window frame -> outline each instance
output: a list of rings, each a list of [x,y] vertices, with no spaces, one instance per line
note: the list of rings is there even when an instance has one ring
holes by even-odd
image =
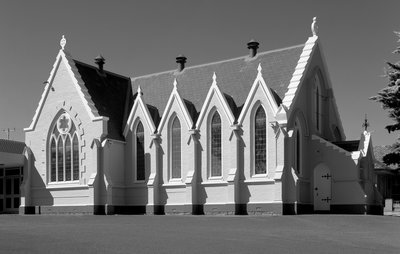
[[[79,160],[80,156],[79,151],[79,141],[78,134],[75,123],[67,112],[64,111],[55,117],[54,123],[51,125],[50,132],[47,142],[47,183],[51,185],[58,184],[79,183],[80,179],[80,165]],[[66,133],[62,133],[58,130],[57,126],[59,119],[63,116],[67,116],[70,120],[71,125]],[[69,151],[70,155],[70,180],[67,180],[66,174],[67,166],[68,162],[66,161],[67,153],[66,143],[67,137],[70,141],[70,147]],[[74,151],[73,141],[75,137],[78,143],[78,167],[75,172],[75,168],[73,165],[75,152]],[[63,142],[61,147],[62,151],[62,174],[63,174],[62,178],[58,178],[61,171],[59,169],[60,164],[59,161],[60,154],[59,153],[59,142]],[[52,160],[53,156],[55,154],[55,159],[54,163],[55,167],[55,176],[53,181],[53,169]],[[54,154],[52,152],[52,144],[53,140],[55,150]],[[74,180],[74,173],[78,173],[77,174],[79,178]]]
[[[145,131],[144,126],[141,120],[139,118],[137,122],[135,125],[133,136],[134,138],[134,163],[134,182],[141,183],[145,182],[146,180],[146,164],[145,153],[146,155],[145,146]],[[143,169],[144,179],[138,179],[138,154],[138,137],[137,139],[138,128],[141,124],[143,131]]]
[[[223,135],[222,120],[221,115],[217,109],[213,109],[215,110],[210,111],[210,115],[208,127],[208,151],[209,149],[208,156],[208,163],[209,167],[208,174],[208,179],[213,180],[219,180],[223,179],[223,158],[222,154],[223,150],[223,144],[222,139],[223,141]],[[220,121],[220,146],[219,144],[220,152],[220,174],[218,175],[213,175],[213,158],[212,154],[213,150],[213,139],[212,135],[213,125],[213,120],[216,115],[217,113]]]
[[[175,113],[171,118],[168,131],[169,133],[169,147],[168,145],[169,151],[169,181],[181,181],[182,179],[182,128],[181,121],[178,116]],[[174,138],[174,126],[175,122],[179,124],[179,160],[179,177],[174,177],[174,166],[174,150],[173,148],[175,143]]]
[[[268,117],[267,112],[264,106],[260,101],[253,106],[253,109],[251,117],[251,127],[252,125],[251,134],[251,138],[252,142],[251,147],[252,147],[251,158],[251,176],[254,177],[265,177],[267,176],[269,172],[268,167],[268,154],[267,150],[268,146],[268,127],[267,125],[268,121]],[[262,109],[264,113],[265,117],[265,173],[256,173],[256,117],[259,110],[260,109]]]
[[[294,124],[294,130],[293,135],[294,133],[293,152],[293,166],[295,170],[295,171],[298,175],[302,175],[302,162],[303,164],[302,156],[303,152],[302,145],[303,147],[302,130],[301,125],[297,119]]]
[[[317,132],[321,133],[322,127],[322,78],[318,71],[316,71],[313,77],[313,119],[314,125],[317,131]]]

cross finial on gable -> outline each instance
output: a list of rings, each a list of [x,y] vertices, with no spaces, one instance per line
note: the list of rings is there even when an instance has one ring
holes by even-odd
[[[138,86],[137,93],[138,95],[136,96],[141,97],[142,95],[142,93],[141,88],[142,87]]]
[[[260,62],[257,69],[258,70],[258,74],[261,74],[262,68]]]
[[[177,88],[177,81],[175,77],[173,84],[174,89],[176,90]]]
[[[365,114],[365,119],[363,125],[362,123],[362,128],[363,126],[366,132],[367,130],[367,129],[370,125],[367,118],[367,114]]]
[[[311,28],[313,36],[319,36],[317,35],[318,33],[318,24],[317,26],[316,21],[317,17],[315,17],[314,16],[313,21],[311,25]]]
[[[62,35],[62,39],[60,41],[60,45],[62,49],[63,51],[64,49],[66,44],[66,40],[64,35]]]

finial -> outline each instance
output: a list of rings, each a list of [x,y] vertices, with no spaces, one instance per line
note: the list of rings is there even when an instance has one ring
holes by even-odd
[[[63,51],[64,49],[66,44],[66,40],[64,35],[62,35],[62,39],[60,41],[60,45],[62,49]]]
[[[262,68],[260,62],[257,69],[259,74],[260,72],[261,74]]]
[[[136,96],[141,97],[142,95],[142,93],[140,85],[139,84],[137,91],[137,92],[138,95]]]
[[[177,81],[175,77],[173,84],[175,90],[176,88],[177,90]]]
[[[370,125],[367,118],[367,114],[365,114],[365,119],[363,125],[362,123],[362,128],[363,126],[366,132],[367,130],[367,129]]]
[[[216,73],[214,71],[213,75],[212,79],[213,77],[213,82],[216,83]]]
[[[314,17],[313,20],[312,25],[311,23],[311,28],[313,36],[319,36],[317,35],[318,33],[318,25],[316,24],[317,18],[318,17]]]

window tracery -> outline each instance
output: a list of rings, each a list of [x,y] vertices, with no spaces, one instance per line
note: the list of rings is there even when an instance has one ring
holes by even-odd
[[[73,122],[68,114],[65,112],[60,115],[52,129],[52,132],[50,136],[49,148],[50,176],[49,178],[50,182],[62,182],[75,181],[79,180],[79,145],[76,128]]]

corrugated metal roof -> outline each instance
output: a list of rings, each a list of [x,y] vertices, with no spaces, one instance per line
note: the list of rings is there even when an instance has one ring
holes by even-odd
[[[0,152],[8,153],[21,154],[23,153],[25,146],[26,146],[24,142],[15,141],[11,140],[0,139]]]

